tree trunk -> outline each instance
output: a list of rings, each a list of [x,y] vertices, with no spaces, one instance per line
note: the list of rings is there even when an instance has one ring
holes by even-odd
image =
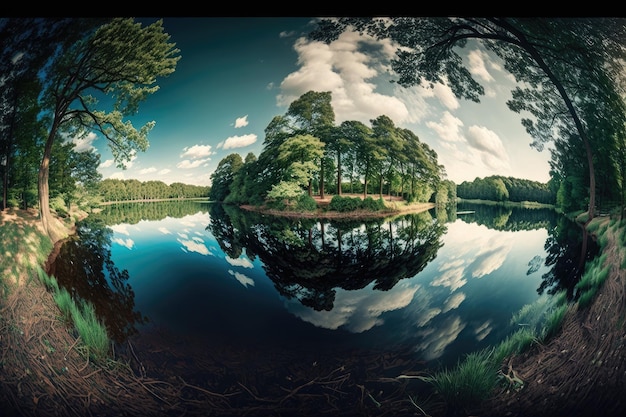
[[[50,212],[49,201],[49,166],[52,148],[57,129],[57,126],[54,122],[45,145],[44,152],[38,175],[38,185],[39,213],[43,228],[53,242],[60,240],[63,236],[63,232],[58,223],[52,216]]]
[[[340,153],[338,151],[337,158],[337,194],[341,196],[342,194],[342,186],[341,157]]]

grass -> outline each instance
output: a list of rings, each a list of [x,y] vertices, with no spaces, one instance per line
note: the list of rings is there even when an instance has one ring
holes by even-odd
[[[40,280],[52,293],[54,299],[61,312],[61,319],[69,324],[73,324],[77,332],[81,339],[89,357],[96,361],[101,361],[107,358],[110,342],[106,328],[98,319],[94,308],[92,304],[84,300],[75,301],[69,292],[64,288],[59,287],[57,280],[53,276],[49,276],[40,266],[37,269],[37,274]]]

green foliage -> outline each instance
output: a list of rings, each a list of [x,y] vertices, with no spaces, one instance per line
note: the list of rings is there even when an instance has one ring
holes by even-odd
[[[437,391],[443,398],[450,409],[457,412],[465,408],[478,404],[489,396],[497,383],[497,369],[500,366],[493,361],[492,352],[487,350],[484,350],[468,354],[463,360],[458,363],[457,367],[451,370],[443,370],[436,373],[431,377],[426,379],[434,386]]]
[[[542,333],[542,338],[544,341],[549,339],[556,335],[560,329],[566,314],[569,308],[568,304],[561,304],[553,310],[551,314],[547,317]]]
[[[307,194],[302,194],[298,199],[296,205],[296,210],[299,211],[315,211],[317,208],[317,203],[314,198],[313,198]]]
[[[357,197],[345,197],[337,195],[332,197],[330,204],[329,202],[328,210],[332,211],[343,212],[347,212],[354,211],[361,207],[361,199]]]
[[[71,317],[77,331],[88,351],[89,357],[96,361],[101,361],[107,358],[109,347],[109,340],[106,328],[98,319],[92,304],[84,300],[80,300],[80,302],[71,304]]]
[[[275,202],[285,202],[288,204],[295,201],[299,199],[303,192],[302,188],[300,184],[296,182],[286,181],[282,181],[271,188],[267,195],[268,203]]]

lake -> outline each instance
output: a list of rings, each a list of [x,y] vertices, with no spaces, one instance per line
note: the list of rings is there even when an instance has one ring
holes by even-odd
[[[373,378],[391,378],[454,365],[466,354],[498,343],[520,326],[510,321],[524,306],[535,304],[539,310],[549,308],[551,296],[562,289],[575,298],[574,287],[586,260],[596,255],[598,247],[573,223],[552,210],[466,204],[451,208],[365,221],[290,219],[263,215],[213,203],[183,201],[110,205],[78,224],[77,234],[65,243],[49,272],[74,296],[92,301],[115,343],[115,353],[138,361],[138,369],[176,376],[219,392],[227,392],[237,385],[270,387],[288,380],[306,380],[312,375],[330,375],[338,369],[347,369],[357,385]]]

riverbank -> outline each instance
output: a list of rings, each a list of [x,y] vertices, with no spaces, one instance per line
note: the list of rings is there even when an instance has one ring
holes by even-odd
[[[411,213],[417,213],[435,208],[435,203],[426,203],[422,202],[414,203],[408,203],[401,197],[391,196],[387,196],[383,199],[386,209],[377,211],[357,210],[346,212],[329,211],[327,208],[332,199],[332,195],[327,195],[322,199],[318,194],[312,197],[316,202],[318,207],[317,210],[307,211],[299,211],[277,210],[271,209],[264,206],[242,205],[239,207],[245,210],[259,212],[265,214],[276,216],[296,218],[331,219],[363,219],[382,218]],[[342,197],[357,198],[363,198],[363,194],[342,194]]]
[[[2,256],[11,258],[11,266],[2,271],[2,297],[0,301],[0,416],[169,416],[177,415],[266,416],[317,415],[320,410],[309,404],[324,405],[327,413],[338,416],[429,415],[433,417],[445,415],[445,405],[428,406],[427,402],[415,396],[415,379],[360,380],[349,364],[318,364],[292,380],[276,381],[275,397],[261,395],[251,380],[234,378],[232,386],[222,389],[214,388],[208,380],[198,385],[182,379],[176,370],[187,362],[200,367],[201,362],[173,357],[166,363],[152,364],[142,360],[140,351],[128,343],[122,352],[112,351],[112,360],[97,364],[90,361],[73,329],[61,321],[58,308],[51,295],[38,280],[35,269],[46,261],[32,255],[31,246],[45,241],[35,212],[1,211],[0,230],[5,241],[9,235],[5,228],[10,225],[15,246],[5,245]],[[625,410],[623,391],[626,381],[625,335],[624,327],[626,278],[621,267],[624,259],[621,229],[611,228],[606,233],[607,244],[603,248],[611,272],[592,305],[586,309],[570,308],[560,333],[545,345],[540,345],[523,354],[512,357],[503,366],[503,372],[514,372],[525,384],[520,391],[500,389],[478,409],[468,410],[467,415],[486,417],[497,416],[575,416],[597,415],[600,409],[603,415],[618,415]],[[376,394],[376,404],[366,392],[373,384],[387,388]],[[72,233],[73,221],[62,220],[68,234]],[[609,222],[609,218],[598,218],[593,222]],[[226,372],[216,368],[215,373]],[[416,408],[413,401],[425,411]]]

